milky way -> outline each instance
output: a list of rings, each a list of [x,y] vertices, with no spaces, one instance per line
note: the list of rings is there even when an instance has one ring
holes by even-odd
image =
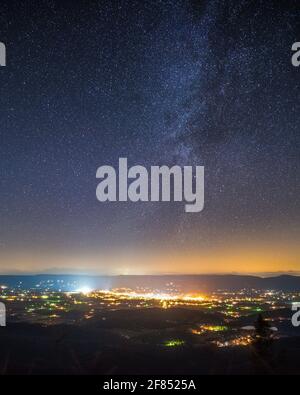
[[[10,1],[0,5],[0,39],[7,46],[7,67],[0,69],[1,96],[0,100],[1,134],[0,239],[2,249],[41,246],[53,248],[96,248],[125,245],[146,245],[211,247],[243,235],[249,239],[255,235],[279,233],[292,238],[299,230],[299,156],[300,70],[291,65],[291,45],[300,39],[299,6],[296,1],[221,1],[76,1],[42,1],[38,4]],[[103,164],[116,165],[120,157],[127,157],[131,165],[204,165],[206,173],[206,209],[200,214],[185,214],[180,204],[140,203],[99,204],[96,199],[96,169]]]

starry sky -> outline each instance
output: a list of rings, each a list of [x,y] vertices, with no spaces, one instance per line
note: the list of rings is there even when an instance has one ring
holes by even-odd
[[[300,207],[299,197],[300,153],[300,69],[291,65],[291,45],[300,39],[300,6],[298,0],[276,1],[161,0],[68,1],[42,0],[38,2],[2,1],[0,7],[0,39],[7,47],[7,67],[0,67],[0,271],[5,272],[75,271],[105,273],[230,272],[300,271],[299,253]],[[127,157],[130,165],[180,165],[205,166],[205,208],[202,213],[186,214],[182,203],[99,203],[96,199],[96,169],[103,164],[117,166],[119,157]]]

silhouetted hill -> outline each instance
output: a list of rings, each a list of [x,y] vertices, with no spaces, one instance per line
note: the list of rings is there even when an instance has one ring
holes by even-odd
[[[5,285],[14,288],[18,286],[24,289],[44,289],[46,288],[56,290],[69,291],[73,291],[85,286],[95,289],[130,288],[134,289],[139,287],[142,288],[157,289],[161,291],[169,289],[171,284],[173,288],[183,292],[202,291],[214,291],[220,289],[227,289],[233,291],[243,289],[275,290],[292,291],[300,291],[300,277],[296,276],[286,275],[264,278],[256,276],[234,275],[178,275],[132,276],[91,276],[69,275],[46,275],[0,275],[0,285]]]

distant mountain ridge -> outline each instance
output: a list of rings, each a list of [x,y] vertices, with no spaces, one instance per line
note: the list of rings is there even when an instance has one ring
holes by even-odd
[[[230,290],[234,291],[242,289],[272,290],[293,291],[300,291],[300,277],[291,275],[282,275],[275,277],[270,277],[264,278],[256,276],[244,275],[144,275],[110,276],[101,276],[40,274],[42,275],[0,275],[0,286],[2,285],[14,288],[18,286],[23,289],[49,289],[67,291],[76,291],[83,287],[87,287],[91,289],[105,289],[120,288],[143,289],[156,289],[160,291],[177,290],[183,292],[203,291]]]

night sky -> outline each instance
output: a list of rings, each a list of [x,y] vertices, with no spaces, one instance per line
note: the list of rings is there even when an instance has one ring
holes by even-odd
[[[299,199],[300,151],[300,69],[291,65],[291,45],[300,39],[300,6],[298,1],[134,1],[43,1],[5,1],[0,3],[0,39],[7,47],[7,67],[0,67],[0,138],[0,268],[4,271],[80,270],[107,273],[241,271],[284,271],[300,269],[299,257],[300,205]],[[96,169],[102,165],[117,165],[119,157],[127,157],[130,165],[204,165],[206,175],[205,208],[202,213],[186,214],[183,203],[100,203],[96,200]],[[108,260],[90,258],[93,254],[116,253],[140,253],[139,262],[129,261],[125,266]],[[160,260],[146,264],[142,257],[150,251],[163,254],[170,251],[178,255],[172,266],[162,265]],[[179,256],[188,252],[193,255],[192,261],[185,266]],[[256,262],[248,262],[252,253],[259,254]],[[61,258],[55,262],[49,262],[49,255]],[[39,253],[39,258],[28,258]]]

